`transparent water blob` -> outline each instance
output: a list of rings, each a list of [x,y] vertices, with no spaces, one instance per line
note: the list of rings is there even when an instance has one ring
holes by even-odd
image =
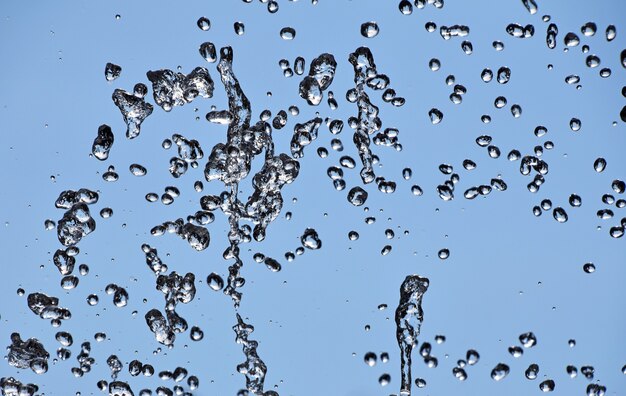
[[[592,263],[585,263],[583,266],[583,270],[584,272],[589,274],[595,272],[596,268],[594,264]]]
[[[203,16],[204,17],[200,17],[197,21],[197,27],[204,31],[208,31],[210,29],[211,25],[211,23],[209,19]]]
[[[280,37],[284,40],[293,40],[296,36],[296,31],[294,28],[290,27],[283,27],[280,31]]]
[[[235,34],[240,36],[244,34],[245,32],[245,26],[243,22],[238,21],[233,24],[233,29],[234,27]]]
[[[539,389],[543,392],[550,392],[554,391],[555,387],[555,383],[553,380],[549,379],[548,379],[546,380],[545,380],[539,384]]]
[[[491,374],[491,378],[496,381],[499,381],[503,379],[509,374],[510,370],[509,366],[503,363],[499,363],[492,369]]]
[[[530,380],[535,380],[538,376],[539,371],[539,367],[538,365],[533,363],[529,365],[527,369],[525,371],[525,377]]]
[[[379,28],[377,23],[373,21],[369,21],[361,24],[360,31],[362,36],[368,38],[372,38],[376,36],[379,32]]]
[[[364,356],[364,362],[370,367],[372,367],[376,365],[377,359],[377,355],[373,352],[367,352]]]
[[[434,125],[438,124],[442,121],[443,117],[443,113],[439,110],[435,108],[432,108],[428,113],[430,119],[432,124]]]

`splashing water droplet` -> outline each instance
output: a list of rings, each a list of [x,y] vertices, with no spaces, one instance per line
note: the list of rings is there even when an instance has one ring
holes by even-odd
[[[396,336],[401,354],[401,394],[406,395],[410,395],[411,391],[411,354],[413,349],[417,344],[417,338],[420,333],[421,324],[423,320],[423,311],[421,305],[422,299],[428,288],[429,284],[428,278],[421,277],[417,275],[410,275],[405,278],[400,288],[400,298],[398,306],[395,312],[396,332]]]

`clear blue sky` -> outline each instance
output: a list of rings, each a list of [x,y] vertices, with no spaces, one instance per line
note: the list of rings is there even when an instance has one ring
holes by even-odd
[[[237,319],[229,298],[206,287],[206,276],[213,271],[225,277],[229,263],[220,256],[227,244],[227,221],[220,211],[210,226],[211,246],[200,254],[174,235],[150,236],[152,226],[197,212],[201,195],[193,191],[212,146],[226,140],[226,127],[208,123],[204,117],[214,104],[219,111],[228,105],[216,68],[197,54],[201,42],[234,47],[234,71],[252,104],[253,120],[267,107],[273,115],[295,103],[301,113],[273,135],[277,153],[288,152],[293,126],[319,115],[345,121],[343,133],[334,137],[323,124],[317,140],[305,150],[298,179],[283,189],[285,204],[281,215],[269,227],[266,241],[242,245],[245,284],[239,313],[256,328],[251,338],[259,341],[258,353],[269,367],[264,388],[286,395],[370,396],[399,393],[400,361],[393,317],[403,279],[410,273],[428,277],[431,285],[423,299],[424,318],[420,342],[431,342],[440,366],[429,370],[414,351],[413,376],[426,379],[426,389],[413,388],[415,395],[533,395],[543,379],[555,379],[555,395],[582,395],[589,381],[567,377],[565,366],[594,365],[596,378],[613,396],[626,394],[625,364],[626,238],[612,239],[607,231],[624,217],[626,209],[612,208],[616,217],[602,221],[595,216],[614,179],[626,180],[626,124],[619,119],[626,70],[619,64],[619,53],[626,47],[625,4],[620,1],[540,1],[538,14],[530,15],[519,0],[447,1],[442,10],[429,6],[404,17],[394,1],[361,0],[279,1],[280,11],[271,15],[260,1],[137,2],[115,1],[104,2],[63,2],[5,1],[0,6],[0,39],[2,46],[0,109],[0,165],[5,173],[4,191],[0,196],[0,246],[3,252],[0,302],[0,344],[9,346],[11,332],[40,339],[53,358],[60,346],[49,323],[32,314],[17,289],[57,296],[74,316],[59,328],[73,334],[72,358],[52,365],[45,376],[0,363],[0,375],[38,384],[45,395],[98,394],[97,381],[110,378],[105,358],[114,353],[125,363],[119,379],[131,383],[136,396],[143,387],[174,386],[172,381],[128,375],[127,363],[136,358],[159,371],[184,366],[201,380],[197,395],[233,395],[246,384],[235,367],[245,359],[232,328]],[[354,74],[347,55],[363,44],[371,49],[379,72],[385,73],[406,104],[398,109],[382,101],[380,91],[368,93],[380,110],[384,128],[397,127],[403,151],[371,145],[381,161],[375,168],[377,174],[397,182],[397,192],[387,195],[368,184],[369,201],[358,209],[346,201],[347,190],[360,183],[358,169],[343,169],[348,188],[338,193],[325,172],[346,154],[358,161],[347,119],[357,114],[357,106],[346,101],[345,92],[354,86]],[[156,106],[137,139],[127,141],[122,117],[110,98],[114,88],[131,90],[136,82],[148,83],[146,71],[180,66],[186,74],[198,66],[207,67],[215,83],[215,95],[166,112]],[[143,320],[145,312],[164,304],[140,247],[143,242],[154,246],[172,271],[195,273],[198,292],[192,304],[179,304],[177,311],[206,334],[201,342],[190,341],[188,332],[180,335],[174,349],[152,354],[159,346]],[[100,200],[92,209],[98,228],[81,242],[77,264],[88,263],[90,271],[73,291],[64,291],[51,257],[59,245],[54,231],[44,231],[44,219],[60,220],[62,213],[53,203],[62,190],[84,188],[100,191]],[[301,76],[284,78],[278,60],[305,57],[306,64],[323,52],[332,53],[339,64],[331,88],[340,107],[332,111],[325,102],[313,108],[297,95]],[[542,155],[551,167],[545,183],[535,195],[525,189],[533,176],[523,176],[505,156],[514,147],[526,155],[548,139],[556,145]],[[174,152],[160,147],[174,132],[199,141],[205,153],[201,166],[174,180],[167,170]],[[117,138],[107,162],[88,157],[99,124],[110,124]],[[450,163],[461,178],[452,201],[442,202],[434,189],[447,179],[438,169],[440,163]],[[96,366],[80,380],[70,373],[83,340],[91,340]],[[324,244],[287,263],[283,254],[300,246],[300,236],[307,227],[315,228]],[[485,184],[501,174],[509,189],[469,201],[461,196],[468,187]],[[440,25],[469,25],[469,37],[446,40],[423,27],[428,20]],[[545,199],[568,210],[569,222],[559,225],[548,212],[536,219],[531,209]],[[478,365],[467,368],[468,380],[457,381],[450,371],[471,347],[482,355]],[[526,331],[535,332],[539,343],[516,360],[506,351]],[[177,186],[182,193],[171,206],[145,202],[147,192],[162,193],[166,186]],[[509,84],[483,83],[479,75],[486,66],[495,72],[503,65],[512,68]],[[128,307],[116,308],[104,289],[110,282],[126,288],[130,296]],[[473,140],[483,134],[491,135],[504,155],[492,160]],[[534,24],[534,38],[512,38],[504,30],[509,23]],[[453,87],[444,83],[449,74],[468,89],[460,106],[448,100]],[[549,50],[545,45],[546,13],[559,28],[557,49]],[[279,260],[283,269],[275,274],[251,258],[257,251]],[[389,352],[389,362],[367,367],[362,358],[366,352]],[[512,367],[509,376],[496,384],[489,371],[501,361]],[[369,20],[378,22],[380,33],[369,40],[360,35],[360,24]],[[122,76],[109,84],[103,76],[107,61],[122,66]],[[571,30],[581,36],[581,45],[563,53],[563,36]],[[537,381],[525,380],[523,372],[532,362],[541,366]],[[595,37],[583,37],[579,28],[590,20],[599,26]],[[121,177],[116,183],[104,182],[101,175],[113,164]],[[445,113],[442,123],[432,126],[427,113],[433,106]],[[133,162],[147,167],[148,175],[138,179],[127,170]],[[278,32],[289,25],[297,31],[295,39],[285,42]],[[589,53],[601,57],[601,67],[590,69],[584,65]],[[608,24],[617,25],[617,37],[608,43],[603,35]],[[570,73],[581,76],[581,90],[563,82]],[[607,169],[598,175],[592,162],[600,156],[607,159]],[[582,208],[571,208],[567,201],[572,192],[582,196]],[[201,31],[195,24],[201,15],[211,19],[211,30]],[[339,137],[345,146],[342,154],[330,149],[330,139]],[[465,55],[460,47],[464,38],[473,42],[473,55]],[[205,182],[205,194],[221,192],[222,184]],[[583,121],[578,134],[568,128],[572,116]],[[503,95],[509,102],[503,110],[494,108],[495,97]],[[232,26],[237,20],[245,23],[245,34],[237,37]],[[511,105],[520,104],[524,112],[518,120],[509,113]],[[467,157],[479,165],[471,173],[461,167]],[[442,67],[434,73],[427,65],[431,58],[439,58]],[[314,153],[319,146],[327,147],[331,154],[323,160]],[[581,269],[585,262],[594,262],[597,271],[588,275]],[[103,206],[114,209],[110,220],[97,215]],[[542,139],[532,133],[539,124],[550,130]],[[604,80],[597,75],[602,67],[611,67],[612,75]],[[106,332],[107,340],[98,344],[92,339],[95,332]],[[94,292],[101,302],[92,308],[85,301]],[[377,379],[386,372],[392,383],[382,388]],[[251,191],[249,177],[241,186],[244,199]],[[405,166],[413,169],[411,181],[401,179]],[[451,250],[445,262],[436,255],[442,247]],[[419,183],[425,195],[415,197],[411,185]],[[359,241],[348,241],[349,230],[359,231]],[[491,46],[495,39],[505,43],[500,53]],[[396,232],[393,241],[384,237],[387,227]],[[388,243],[394,249],[385,257],[379,253]],[[443,345],[433,343],[437,334],[447,336]],[[482,114],[492,115],[491,124],[481,123]],[[373,225],[364,224],[367,216],[377,217]],[[576,348],[568,348],[568,339],[577,339]],[[583,43],[591,47],[588,54],[580,53]]]

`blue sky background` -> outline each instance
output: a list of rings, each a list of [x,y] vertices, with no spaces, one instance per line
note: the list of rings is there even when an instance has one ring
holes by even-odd
[[[171,386],[157,378],[129,377],[126,364],[135,358],[155,366],[157,372],[183,366],[201,379],[197,395],[233,395],[244,386],[244,377],[234,369],[245,358],[231,328],[237,322],[230,299],[204,285],[209,272],[226,275],[229,263],[220,258],[226,243],[226,218],[219,212],[210,227],[211,246],[199,254],[174,235],[150,236],[152,226],[186,216],[200,209],[193,182],[203,179],[204,162],[175,181],[167,170],[173,151],[161,149],[161,141],[175,133],[199,140],[207,157],[213,145],[225,140],[226,127],[209,124],[204,117],[212,104],[223,110],[228,104],[214,64],[207,64],[197,52],[203,41],[234,47],[234,70],[251,104],[255,120],[266,107],[275,114],[295,103],[301,113],[273,135],[277,152],[287,152],[294,124],[319,116],[346,120],[358,110],[345,100],[345,92],[354,86],[348,54],[363,44],[371,48],[379,71],[388,75],[397,94],[407,99],[405,107],[393,108],[369,90],[371,101],[380,107],[384,127],[398,127],[404,151],[371,146],[381,160],[375,172],[399,183],[395,194],[384,195],[368,184],[367,213],[345,201],[349,188],[360,183],[358,169],[344,171],[348,189],[337,193],[325,171],[346,154],[359,161],[347,123],[340,136],[345,148],[341,154],[330,150],[331,133],[322,125],[318,140],[306,149],[297,181],[283,189],[285,204],[281,216],[269,226],[267,241],[242,246],[246,282],[240,312],[256,329],[251,338],[260,341],[258,352],[267,365],[266,390],[275,388],[282,395],[387,395],[399,392],[399,358],[393,315],[404,276],[416,273],[431,279],[425,299],[421,340],[433,343],[435,334],[446,335],[446,343],[432,346],[440,367],[429,370],[414,352],[413,376],[426,379],[428,386],[414,393],[430,395],[532,395],[546,377],[556,380],[555,395],[583,394],[588,380],[568,378],[565,366],[594,365],[597,380],[613,395],[626,394],[624,320],[626,239],[612,239],[607,231],[624,217],[624,209],[612,208],[617,217],[602,221],[595,216],[614,179],[626,180],[626,126],[618,117],[626,100],[620,92],[626,81],[618,56],[626,44],[622,23],[626,3],[618,1],[538,1],[539,13],[530,16],[520,1],[447,1],[442,11],[430,6],[403,17],[393,1],[283,1],[277,14],[268,14],[265,3],[224,2],[62,2],[13,1],[0,4],[0,35],[4,57],[0,65],[0,129],[5,141],[0,147],[0,166],[6,171],[0,211],[2,260],[0,338],[8,346],[12,331],[40,339],[52,356],[59,346],[48,323],[32,314],[16,288],[57,296],[74,316],[59,328],[74,334],[71,359],[52,366],[43,377],[0,363],[0,375],[37,383],[45,394],[99,394],[96,381],[109,378],[106,357],[116,353],[126,365],[119,378],[130,382],[136,394],[144,387]],[[147,83],[146,71],[179,66],[187,73],[197,66],[208,67],[216,87],[213,99],[200,99],[166,113],[156,106],[137,139],[125,140],[123,119],[110,98],[115,87],[130,90],[137,81]],[[175,349],[152,354],[159,346],[142,319],[146,311],[165,304],[139,246],[146,242],[157,248],[172,271],[196,273],[198,293],[191,305],[179,304],[177,312],[206,333],[202,342],[191,342],[188,332],[179,336]],[[85,187],[100,191],[100,200],[92,209],[98,229],[81,241],[77,264],[87,263],[91,270],[75,290],[63,291],[51,256],[59,246],[55,233],[43,229],[44,220],[63,216],[53,204],[60,191]],[[323,52],[333,53],[339,65],[331,88],[340,106],[333,112],[325,103],[311,108],[298,95],[299,76],[284,78],[277,61],[302,56],[308,62]],[[525,154],[548,139],[556,146],[543,154],[551,169],[537,195],[525,189],[531,178],[518,174],[519,162],[510,163],[505,156],[513,147]],[[461,51],[462,37],[446,41],[423,27],[431,19],[439,25],[468,24],[474,51],[469,57]],[[88,157],[99,124],[110,124],[117,138],[107,163]],[[437,170],[440,163],[452,164],[461,177],[454,201],[442,202],[434,189],[447,178]],[[307,252],[289,264],[282,256],[300,245],[299,237],[307,226],[317,229],[324,248]],[[76,380],[70,372],[82,340],[91,340],[96,364],[91,372]],[[509,189],[470,201],[462,199],[462,192],[501,174]],[[530,209],[546,198],[568,210],[569,222],[559,225],[548,212],[536,219]],[[450,371],[471,347],[481,353],[480,363],[467,369],[468,381],[458,382]],[[506,350],[526,331],[534,331],[539,343],[516,360]],[[144,201],[146,192],[161,193],[168,184],[178,186],[182,195],[170,206]],[[481,82],[480,70],[507,65],[513,72],[507,85]],[[131,296],[127,308],[116,308],[103,289],[111,282],[125,287]],[[452,73],[468,90],[461,105],[451,104],[445,78]],[[512,23],[534,24],[536,32],[532,40],[508,37],[504,27]],[[484,133],[492,136],[504,155],[492,160],[473,140]],[[280,260],[283,271],[274,273],[251,259],[257,251]],[[559,28],[557,49],[545,47],[546,13]],[[390,361],[369,368],[362,360],[366,352],[389,352]],[[488,375],[499,361],[511,365],[510,376],[496,384]],[[586,43],[603,61],[599,68],[587,69],[581,46]],[[377,20],[381,32],[372,40],[360,36],[360,23]],[[103,74],[107,61],[123,66],[122,77],[108,84]],[[570,30],[580,34],[582,44],[564,54],[562,37]],[[110,164],[115,166],[121,180],[109,184],[100,177]],[[530,363],[540,364],[540,377],[528,382],[522,374]],[[443,123],[432,126],[426,113],[434,106],[444,113]],[[595,37],[583,37],[579,28],[590,20],[599,26]],[[295,40],[282,41],[278,31],[287,25],[297,29]],[[134,162],[149,169],[144,178],[133,177],[127,169]],[[617,26],[617,39],[607,43],[603,33],[609,23]],[[569,73],[581,75],[581,90],[563,82]],[[607,169],[598,175],[592,164],[599,155],[607,159]],[[566,201],[573,192],[583,197],[583,207],[571,208]],[[212,29],[202,32],[195,24],[201,15],[211,19]],[[573,133],[567,125],[573,116],[583,120],[581,132]],[[517,102],[524,109],[521,119],[512,118],[509,107]],[[494,109],[493,100],[503,94],[509,101],[505,109]],[[100,295],[100,304],[91,308],[84,300],[91,292]],[[221,192],[222,184],[205,182],[205,194]],[[540,124],[550,131],[542,140],[531,133]],[[466,157],[479,165],[469,173],[460,165]],[[102,206],[114,208],[110,220],[97,215]],[[377,377],[389,372],[392,383],[381,388]],[[235,36],[233,22],[245,23],[245,35]],[[330,156],[321,160],[314,151],[321,146],[329,148]],[[413,169],[413,178],[405,182],[400,173],[405,166]],[[598,271],[585,275],[581,266],[593,261]],[[437,73],[427,67],[431,57],[442,61]],[[436,257],[441,247],[452,251],[447,261]],[[425,190],[421,198],[410,194],[413,183]],[[597,75],[602,66],[613,69],[610,79]],[[108,340],[96,344],[93,333],[106,332]],[[349,230],[359,231],[359,241],[348,241]],[[500,39],[506,48],[498,53],[491,45]],[[397,236],[389,242],[383,231],[392,228]],[[482,113],[493,116],[490,125],[479,121]],[[379,252],[389,243],[394,250],[384,257]],[[250,191],[249,178],[242,185],[244,199]],[[376,216],[376,224],[365,225],[366,216]],[[571,337],[578,342],[573,350],[566,343]]]

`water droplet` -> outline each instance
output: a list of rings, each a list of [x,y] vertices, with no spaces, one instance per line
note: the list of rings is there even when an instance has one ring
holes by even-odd
[[[555,387],[555,383],[553,380],[549,379],[540,383],[539,387],[542,392],[550,392],[554,391]]]
[[[593,68],[598,67],[601,63],[601,61],[599,57],[594,54],[590,55],[588,55],[585,62],[588,67]]]
[[[244,34],[245,32],[245,26],[243,22],[239,21],[238,21],[233,24],[234,31],[236,35],[240,36]]]
[[[616,27],[613,25],[608,25],[606,29],[606,34],[605,32],[606,40],[609,41],[609,42],[615,39],[616,35]]]
[[[390,383],[391,379],[391,378],[389,374],[385,373],[386,374],[382,374],[379,378],[379,384],[382,386],[386,386]]]
[[[377,356],[376,354],[372,352],[369,352],[364,355],[364,361],[367,365],[371,367],[375,366],[375,365],[377,361]]]
[[[147,169],[141,165],[139,164],[131,164],[129,168],[130,172],[135,176],[145,176],[147,173]]]
[[[534,380],[537,378],[539,371],[539,366],[536,364],[530,364],[526,370],[525,371],[525,377],[530,380]]]
[[[472,365],[477,364],[480,358],[480,357],[479,353],[475,350],[471,349],[466,352],[466,356],[467,364]]]
[[[199,50],[200,55],[208,62],[212,63],[216,62],[217,58],[216,49],[214,44],[210,42],[205,42],[200,45]]]
[[[604,158],[600,157],[599,156],[594,162],[593,166],[595,171],[599,173],[603,172],[605,170],[607,163],[607,162]]]
[[[593,22],[586,22],[581,28],[581,33],[586,36],[592,36],[596,34],[597,28],[596,24]]]
[[[579,45],[580,41],[579,37],[574,33],[570,32],[565,35],[564,40],[564,44],[568,47],[573,47]]]
[[[497,73],[497,79],[498,83],[502,84],[506,84],[510,81],[511,71],[508,67],[500,67]]]
[[[434,125],[438,124],[442,121],[443,117],[443,113],[439,110],[435,108],[432,108],[428,113],[430,119],[432,124]]]
[[[217,291],[221,290],[224,286],[224,282],[220,275],[217,274],[213,272],[207,276],[207,284],[212,290]]]
[[[322,242],[319,237],[315,229],[307,228],[304,232],[300,239],[303,247],[313,250],[316,250],[322,247]]]
[[[283,27],[280,31],[280,37],[284,40],[293,40],[296,36],[296,31],[294,28],[290,27]]]
[[[404,15],[410,15],[413,11],[413,7],[410,1],[408,0],[401,0],[398,6],[400,12]]]
[[[509,366],[503,363],[499,363],[492,369],[491,374],[491,378],[495,380],[495,381],[499,381],[506,377],[509,373],[510,369]]]
[[[523,350],[518,346],[512,346],[508,348],[508,351],[514,358],[518,358],[522,356],[523,354]]]
[[[207,31],[210,29],[211,25],[211,23],[209,19],[205,17],[202,17],[197,20],[197,26],[203,31]]]
[[[439,60],[435,58],[432,58],[429,62],[429,67],[432,71],[436,71],[439,70],[441,65]]]
[[[452,370],[452,372],[455,377],[456,378],[461,381],[465,381],[467,378],[467,374],[465,370],[463,368],[459,367],[454,367]]]
[[[111,63],[107,63],[105,66],[105,77],[107,81],[112,81],[116,79],[121,75],[122,69],[121,67],[115,64]]]
[[[376,22],[370,21],[369,22],[365,22],[361,24],[361,26],[360,31],[362,36],[368,38],[372,38],[376,36],[379,32],[379,28]]]

